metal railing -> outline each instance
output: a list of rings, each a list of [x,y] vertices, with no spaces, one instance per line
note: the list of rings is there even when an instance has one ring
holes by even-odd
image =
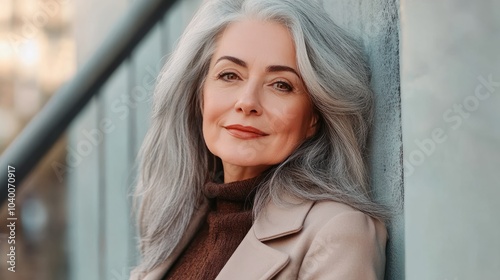
[[[140,0],[133,3],[126,14],[115,26],[103,44],[91,58],[72,79],[59,90],[7,148],[0,158],[0,167],[5,169],[0,174],[0,181],[2,185],[0,193],[0,206],[6,201],[8,193],[7,188],[8,175],[7,166],[14,166],[16,170],[15,174],[17,187],[49,150],[68,127],[73,120],[99,90],[122,62],[127,59],[138,44],[155,25],[160,21],[176,0]]]

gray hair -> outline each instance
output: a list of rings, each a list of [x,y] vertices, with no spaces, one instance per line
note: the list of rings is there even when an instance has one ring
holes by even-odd
[[[196,208],[203,197],[201,189],[207,180],[213,180],[220,168],[217,158],[209,152],[204,141],[201,126],[201,90],[218,37],[230,23],[248,18],[252,18],[277,22],[287,27],[294,40],[298,67],[319,119],[316,134],[303,142],[286,160],[270,169],[257,191],[254,203],[254,216],[270,201],[284,205],[283,193],[305,200],[333,200],[347,204],[377,219],[386,220],[389,211],[371,200],[368,184],[368,173],[366,165],[366,142],[372,118],[372,94],[369,84],[369,71],[359,47],[354,40],[332,21],[319,4],[312,1],[284,0],[214,0],[204,3],[188,26],[161,73],[154,95],[151,125],[140,150],[140,172],[134,198],[135,209],[140,205],[138,219],[142,260],[137,270],[148,271],[159,265],[171,253],[182,237]]]

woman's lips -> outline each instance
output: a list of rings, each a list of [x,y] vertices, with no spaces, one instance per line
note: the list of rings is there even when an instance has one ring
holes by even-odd
[[[251,139],[265,136],[269,135],[251,126],[245,126],[236,124],[234,125],[229,125],[224,127],[229,133],[231,135],[237,138],[244,139]]]

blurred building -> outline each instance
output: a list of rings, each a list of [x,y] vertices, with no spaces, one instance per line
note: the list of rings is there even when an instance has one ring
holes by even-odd
[[[74,2],[59,0],[0,0],[0,118],[2,122],[0,129],[0,151],[2,151],[31,118],[57,90],[61,84],[74,74],[76,67],[76,59],[75,42],[72,30],[72,26]]]
[[[64,82],[74,75],[76,68],[76,58],[75,41],[73,33],[74,3],[70,1],[58,0],[0,0],[0,154],[23,128],[38,112]],[[12,280],[31,279],[65,279],[67,264],[65,255],[66,245],[66,193],[64,184],[54,180],[53,172],[45,165],[33,172],[32,178],[23,183],[22,191],[16,193],[16,213],[19,220],[16,227],[16,244],[17,260],[19,265],[16,273],[8,273],[3,252],[6,244],[2,242],[0,248],[2,252],[0,268],[0,278]],[[62,138],[46,158],[63,159],[67,154],[63,148],[67,142]],[[7,212],[5,207],[1,207],[0,217],[4,220]],[[4,233],[5,228],[1,228],[0,233]]]

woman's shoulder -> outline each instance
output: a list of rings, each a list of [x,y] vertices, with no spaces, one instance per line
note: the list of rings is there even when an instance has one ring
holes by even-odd
[[[272,202],[267,205],[264,210],[254,223],[254,227],[258,238],[264,240],[278,236],[284,233],[297,232],[301,231],[303,236],[311,236],[324,233],[351,236],[351,239],[355,237],[362,239],[370,239],[380,244],[386,244],[387,232],[384,222],[369,215],[347,204],[330,200],[312,201],[303,201],[287,197],[286,200],[289,204],[282,205]]]
[[[320,201],[313,204],[303,224],[303,231],[310,241],[307,253],[304,258],[310,262],[321,259],[330,264],[335,263],[335,269],[327,265],[323,267],[319,266],[314,271],[326,271],[323,275],[330,275],[331,279],[383,279],[385,263],[385,251],[387,239],[387,231],[383,222],[364,213],[346,204],[332,201]],[[315,278],[313,273],[304,278]],[[344,277],[349,274],[352,278]]]
[[[347,236],[351,239],[370,239],[377,242],[375,243],[385,244],[387,237],[387,231],[384,222],[371,216],[344,203],[328,200],[323,201],[318,201],[313,204],[304,222],[304,228],[314,228],[318,234],[325,232],[329,233],[330,235],[334,233],[337,237]]]
[[[277,240],[268,244],[292,255],[292,265],[294,259],[300,260],[295,266],[300,279],[383,279],[385,263],[385,250],[387,238],[387,232],[383,222],[346,204],[333,201],[306,201],[286,207],[272,207],[270,212],[269,219],[260,219],[255,226],[256,237],[262,241]],[[290,237],[285,239],[276,239],[282,236]]]

